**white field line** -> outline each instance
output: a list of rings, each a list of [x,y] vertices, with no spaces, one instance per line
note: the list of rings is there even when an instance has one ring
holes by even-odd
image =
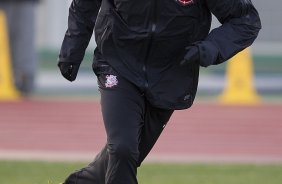
[[[156,154],[152,153],[146,158],[145,162],[148,163],[154,162],[171,163],[226,163],[259,164],[282,164],[282,156],[260,156],[248,155],[250,156],[242,155],[235,155],[231,156],[223,155],[195,155],[173,154]],[[0,150],[0,160],[23,160],[46,161],[81,161],[88,162],[92,161],[97,153],[88,152],[58,151],[26,151],[18,150],[20,151],[10,150]]]

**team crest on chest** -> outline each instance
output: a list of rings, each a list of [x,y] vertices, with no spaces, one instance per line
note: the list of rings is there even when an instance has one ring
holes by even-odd
[[[184,6],[189,5],[194,3],[194,0],[175,0],[175,1]]]

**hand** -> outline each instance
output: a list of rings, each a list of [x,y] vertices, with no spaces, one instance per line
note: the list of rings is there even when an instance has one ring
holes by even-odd
[[[199,63],[200,58],[199,54],[199,50],[197,46],[189,46],[191,47],[187,47],[186,50],[187,50],[186,55],[185,55],[183,60],[180,63],[181,67],[182,66],[195,63]]]
[[[77,64],[69,62],[59,62],[58,65],[59,68],[63,77],[71,82],[75,80],[79,69],[79,64]]]

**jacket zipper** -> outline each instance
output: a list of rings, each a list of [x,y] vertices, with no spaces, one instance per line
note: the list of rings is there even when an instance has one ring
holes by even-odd
[[[156,6],[157,0],[153,0],[152,11],[153,11],[152,16],[152,20],[150,34],[149,42],[147,50],[147,53],[143,67],[143,69],[145,80],[145,88],[148,88],[149,84],[148,83],[147,66],[147,63],[149,58],[151,54],[152,43],[153,41],[154,36],[156,29]]]
[[[108,28],[108,27],[107,25],[103,32],[101,36],[101,39],[100,40],[102,41],[104,37],[106,32],[107,32]]]
[[[110,27],[108,26],[107,25],[103,32],[100,39],[100,45],[99,43],[101,50],[101,52],[103,52],[102,43],[108,29]]]

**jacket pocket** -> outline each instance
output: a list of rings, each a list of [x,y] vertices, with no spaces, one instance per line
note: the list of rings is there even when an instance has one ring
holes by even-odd
[[[97,77],[101,74],[109,74],[113,72],[113,69],[112,68],[104,58],[97,48],[96,48],[94,52],[94,55],[92,67],[93,71]]]
[[[93,70],[97,77],[97,82],[100,89],[115,89],[118,85],[118,76],[114,69],[108,64],[104,61],[103,62],[97,63],[92,65]]]
[[[153,86],[150,92],[150,101],[155,105],[162,108],[171,109],[175,110],[188,108],[192,105],[196,94],[198,83],[199,66],[196,64],[189,64],[191,65],[181,66],[177,65],[172,68],[166,73],[164,74],[155,86]]]

